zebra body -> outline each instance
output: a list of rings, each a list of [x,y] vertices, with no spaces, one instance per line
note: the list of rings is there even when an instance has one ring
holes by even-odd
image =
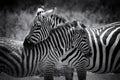
[[[71,23],[66,23],[62,25],[58,26],[57,27],[53,29],[52,26],[52,22],[49,17],[47,17],[43,15],[38,15],[37,18],[38,18],[36,22],[37,22],[34,27],[33,26],[29,34],[26,38],[24,42],[24,46],[27,48],[30,47],[35,46],[42,42],[42,38],[44,40],[48,40],[48,44],[50,45],[46,46],[53,49],[50,49],[50,53],[47,55],[51,55],[50,56],[47,61],[49,61],[50,62],[47,67],[48,67],[52,62],[54,66],[56,62],[57,64],[58,62],[60,57],[66,54],[66,52],[70,50],[72,51],[71,54],[73,54],[75,52],[79,53],[77,54],[79,55],[74,55],[74,57],[76,56],[78,57],[73,66],[75,68],[79,68],[76,70],[78,70],[80,74],[82,73],[86,74],[84,72],[84,60],[85,60],[84,58],[85,54],[88,54],[90,50],[89,43],[88,45],[88,40],[86,34],[86,33],[83,28],[80,27],[81,26],[79,22],[78,24],[78,21],[74,21]],[[46,78],[52,80],[52,77],[51,79],[49,75],[50,75],[51,73],[48,75],[48,72],[47,73],[47,75],[48,77]],[[75,27],[79,27],[79,28],[76,29],[75,32],[71,33],[71,31],[74,31]],[[68,30],[67,30],[69,26],[73,27]],[[51,70],[52,69],[46,71],[48,71],[53,71]],[[48,51],[47,48],[46,51]],[[78,61],[81,61],[81,64],[80,62]],[[45,35],[47,36],[42,36]],[[77,41],[80,40],[79,42]],[[77,66],[79,65],[79,67]],[[52,68],[54,67],[50,67]],[[52,32],[54,33],[51,33]],[[67,35],[68,34],[70,35]],[[79,64],[80,63],[80,66]],[[80,77],[79,78],[80,80]]]
[[[88,34],[91,50],[92,56],[87,59],[86,62],[87,63],[86,66],[86,70],[94,73],[120,73],[120,47],[119,49],[120,45],[120,22],[116,22],[114,23],[108,24],[100,28],[92,28],[86,27],[85,29]],[[71,62],[69,61],[73,58],[70,56],[66,58],[66,55],[64,58],[63,56],[61,60],[63,64],[63,65],[67,62]],[[71,63],[68,63],[68,66],[71,66]],[[70,54],[70,53],[71,52],[67,53]],[[73,54],[78,54],[76,53],[75,53]]]
[[[85,62],[84,68],[87,72],[88,71],[95,73],[120,73],[120,47],[119,49],[120,45],[120,22],[116,22],[114,23],[108,24],[100,28],[93,28],[87,27],[83,25],[82,27],[84,27],[88,35],[89,43],[91,44],[89,44],[91,48],[91,53],[92,53],[91,57],[88,55],[90,57],[84,60]],[[68,50],[67,53],[67,55],[63,55],[61,58],[61,63],[62,65],[66,65],[72,67],[75,62],[73,61],[77,61],[74,59],[78,57],[77,56],[75,57],[73,56],[79,53],[75,52],[74,53],[73,51],[74,55],[70,55],[73,50]],[[79,80],[84,80],[84,76],[85,77],[87,76],[80,73],[78,72],[80,71],[77,71],[78,77],[83,77]],[[78,61],[82,64],[83,66],[83,62],[82,61]]]
[[[88,59],[86,66],[86,70],[94,73],[120,73],[120,47],[119,49],[120,43],[120,22],[116,22],[114,23],[108,24],[100,28],[92,28],[86,27],[85,29],[88,34],[89,38],[88,38],[89,40],[92,52],[92,56]],[[70,62],[71,57],[69,57],[65,60],[64,58],[61,59],[62,63]],[[70,64],[71,63],[67,64],[70,65]],[[69,52],[68,54],[70,54]]]
[[[23,53],[22,55],[23,46],[23,42],[21,41],[14,40],[6,38],[0,37],[0,72],[3,72],[9,74],[9,75],[17,77],[17,76],[20,77],[25,76],[22,74],[26,72],[21,73],[23,72],[21,71],[25,71],[21,69],[24,68],[21,66],[25,66],[23,64],[23,58],[22,57]]]
[[[91,56],[86,69],[89,71],[97,73],[120,73],[120,47],[119,49],[120,45],[120,22],[114,22],[116,23],[112,23],[102,27],[103,28],[88,28],[87,26],[86,30],[89,35],[89,40],[92,51],[92,58]]]
[[[42,50],[43,48],[46,49],[46,46],[43,44],[41,44],[40,48],[41,46],[41,52],[36,52],[38,53],[33,52],[39,47],[36,48],[35,46],[33,49],[28,49],[23,47],[23,42],[21,41],[14,40],[7,38],[5,38],[1,37],[0,40],[0,73],[3,72],[11,76],[19,78],[18,77],[36,76],[36,74],[38,71],[39,70],[44,69],[42,70],[46,69],[44,67],[46,66],[44,66],[47,62],[48,64],[48,60],[47,59],[49,58],[46,59],[47,56],[46,55],[47,52],[43,50]],[[42,64],[40,63],[44,62],[45,63],[44,65]],[[40,66],[43,65],[42,67]],[[39,73],[41,73],[40,71]]]

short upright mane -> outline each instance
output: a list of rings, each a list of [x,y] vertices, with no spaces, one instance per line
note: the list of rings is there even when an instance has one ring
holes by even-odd
[[[69,26],[76,27],[77,26],[77,22],[75,21],[71,22],[67,22],[64,24],[57,26],[57,28],[55,28],[51,29],[50,33],[51,33],[56,30],[62,28],[66,27],[65,28],[71,27]]]
[[[51,14],[50,17],[54,17],[53,16],[57,18],[58,17],[60,19],[65,21],[63,22],[67,22],[67,19],[62,16],[55,14]]]

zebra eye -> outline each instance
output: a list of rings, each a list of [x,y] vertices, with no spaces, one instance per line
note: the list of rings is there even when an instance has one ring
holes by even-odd
[[[83,39],[87,39],[87,37],[85,36],[83,36]]]
[[[42,13],[40,12],[38,12],[37,15],[38,16]]]
[[[40,29],[41,28],[41,24],[35,23],[37,24],[34,24],[33,28],[36,29]]]

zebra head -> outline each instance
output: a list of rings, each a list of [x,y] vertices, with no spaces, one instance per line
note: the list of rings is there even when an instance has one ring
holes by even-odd
[[[40,14],[36,16],[30,31],[26,38],[25,39],[24,44],[28,43],[32,45],[34,45],[41,41],[45,40],[49,35],[49,32],[51,29],[52,22],[50,18],[48,18],[46,14],[41,14],[43,13]]]
[[[47,17],[49,17],[52,21],[52,28],[55,28],[59,25],[61,25],[67,22],[69,21],[65,18],[54,13],[56,13],[56,8],[55,8],[48,10],[45,11],[43,8],[38,8],[36,15],[47,15]]]
[[[25,39],[24,44],[28,43],[32,45],[34,45],[46,39],[47,39],[47,38],[49,35],[49,33],[52,29],[57,27],[57,26],[67,22],[68,21],[64,18],[55,14],[52,14],[54,10],[54,9],[49,10],[45,11],[41,9],[39,9],[37,14],[34,20],[34,22],[31,29],[29,33]]]
[[[73,48],[77,48],[78,51],[82,52],[84,57],[88,58],[91,57],[92,53],[91,50],[91,46],[90,45],[88,33],[86,31],[86,27],[83,23],[82,25],[79,21],[77,21],[78,29],[75,30],[71,40],[72,45],[71,43],[71,47]]]

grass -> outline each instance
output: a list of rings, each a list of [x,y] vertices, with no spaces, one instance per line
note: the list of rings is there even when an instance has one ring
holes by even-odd
[[[89,72],[87,74],[87,80],[120,80],[120,74],[97,74]],[[1,74],[2,77],[0,77],[0,80],[44,80],[44,78],[42,77],[39,78],[34,76],[35,77],[31,77],[19,78],[14,78],[5,74]],[[61,77],[54,77],[55,80],[65,80],[64,76],[59,76]],[[72,79],[77,80],[78,80],[77,77],[76,73],[74,73],[74,78]],[[7,79],[2,79],[5,78]]]

